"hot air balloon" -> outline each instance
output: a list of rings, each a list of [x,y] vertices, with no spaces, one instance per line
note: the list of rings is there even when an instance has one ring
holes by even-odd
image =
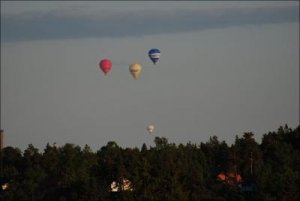
[[[111,60],[107,59],[104,59],[100,61],[99,66],[104,73],[106,75],[107,75],[109,71],[110,71],[112,67],[112,63]]]
[[[154,65],[159,61],[160,57],[161,54],[159,49],[151,49],[150,51],[149,49],[148,55],[151,60],[152,61]]]
[[[154,132],[155,127],[153,125],[149,125],[147,128],[148,133],[150,134]]]
[[[131,64],[129,67],[130,72],[134,78],[134,79],[138,79],[139,76],[141,72],[142,68],[143,67],[139,64],[135,63],[136,64]]]

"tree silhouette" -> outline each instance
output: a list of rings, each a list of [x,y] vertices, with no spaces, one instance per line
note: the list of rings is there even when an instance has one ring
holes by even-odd
[[[42,153],[31,144],[22,152],[19,148],[7,147],[3,148],[3,175],[1,179],[6,185],[1,190],[0,199],[8,201],[34,201],[48,201],[59,200],[82,201],[86,200],[95,201],[121,200],[150,201],[166,200],[170,201],[233,200],[266,200],[287,201],[299,200],[300,178],[300,149],[299,145],[300,133],[300,126],[293,130],[286,125],[277,130],[263,135],[261,144],[257,143],[252,132],[243,133],[242,137],[237,136],[233,145],[229,146],[224,141],[220,142],[217,136],[212,136],[208,142],[197,145],[192,143],[182,144],[169,143],[167,138],[161,137],[155,137],[154,142],[156,146],[148,148],[145,143],[140,148],[122,148],[115,142],[111,141],[94,153],[87,144],[82,148],[76,145],[68,143],[60,147],[47,144]],[[118,191],[112,191],[111,186],[114,181],[117,186]],[[127,182],[126,187],[123,181]]]

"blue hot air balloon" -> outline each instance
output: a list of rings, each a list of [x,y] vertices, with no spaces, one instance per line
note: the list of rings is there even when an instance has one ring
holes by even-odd
[[[159,61],[160,57],[160,50],[158,49],[151,49],[148,53],[149,57],[153,63],[154,64],[155,64]]]

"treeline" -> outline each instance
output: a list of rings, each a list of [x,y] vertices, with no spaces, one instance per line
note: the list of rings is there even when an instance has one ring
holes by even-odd
[[[110,200],[135,201],[226,201],[260,200],[265,201],[273,200],[284,201],[300,200],[300,126],[293,130],[286,125],[275,132],[270,132],[264,135],[260,144],[255,141],[253,132],[244,133],[242,137],[236,136],[234,145],[228,146],[225,141],[219,141],[216,136],[211,137],[209,142],[197,144],[190,143],[180,144],[169,143],[165,137],[155,137],[155,147],[148,147],[144,144],[139,148],[122,148],[114,142],[110,142],[94,153],[87,145],[83,148],[70,143],[60,147],[48,144],[42,152],[32,145],[22,152],[18,148],[6,147],[1,151],[2,159],[2,173],[1,180],[2,186],[1,199],[7,201],[106,201]],[[112,191],[111,185],[115,181],[117,192]],[[123,180],[129,181],[126,188]]]

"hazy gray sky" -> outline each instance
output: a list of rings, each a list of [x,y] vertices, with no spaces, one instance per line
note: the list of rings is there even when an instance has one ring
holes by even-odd
[[[71,143],[82,146],[87,144],[96,150],[113,140],[123,147],[141,147],[144,142],[148,145],[153,145],[154,136],[166,137],[171,143],[198,143],[208,141],[210,136],[214,135],[230,144],[234,141],[236,135],[242,136],[244,132],[253,132],[259,143],[264,133],[277,130],[279,126],[286,124],[293,128],[299,125],[299,2],[253,2],[131,2],[71,1],[59,2],[44,1],[38,2],[1,2],[1,126],[5,131],[5,145],[24,149],[31,143],[42,150],[47,145],[55,142],[60,145]],[[128,66],[136,61],[144,67],[140,79],[135,81],[129,73]],[[114,65],[107,77],[99,70],[98,63],[102,58],[110,58]],[[150,48],[159,48],[162,53],[160,62],[155,67],[149,59],[147,53]],[[146,130],[147,124],[154,124],[156,128],[154,135],[148,135]]]

